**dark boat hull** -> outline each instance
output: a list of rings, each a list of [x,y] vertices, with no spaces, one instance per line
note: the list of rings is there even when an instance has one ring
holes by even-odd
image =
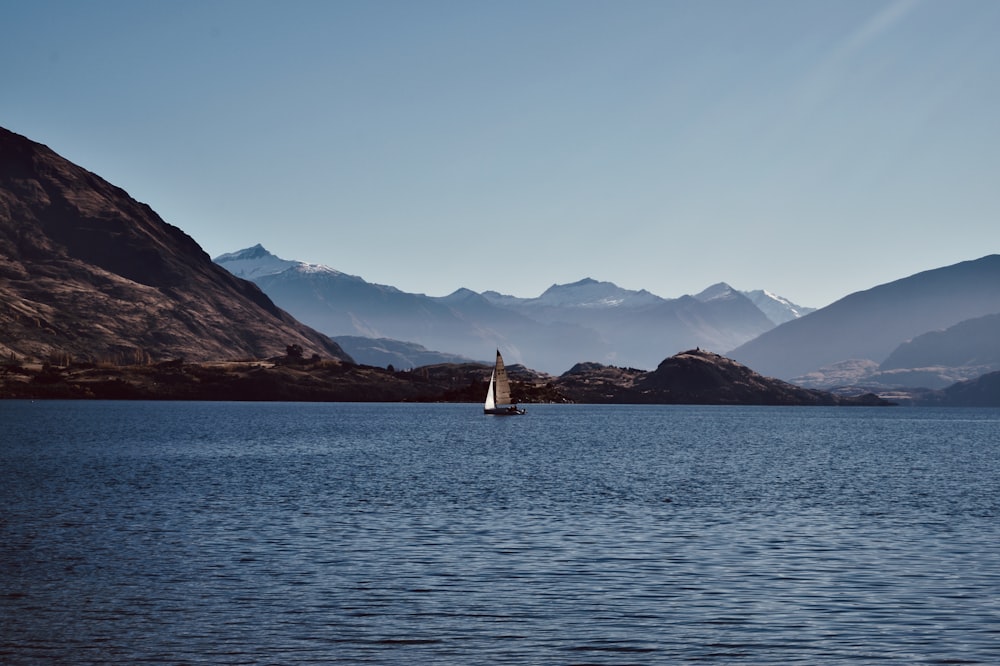
[[[521,415],[525,414],[525,410],[517,407],[503,407],[505,408],[484,409],[484,414],[502,416],[508,416]]]

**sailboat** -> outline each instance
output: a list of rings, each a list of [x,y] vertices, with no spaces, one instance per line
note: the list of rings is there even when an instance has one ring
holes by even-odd
[[[497,349],[495,364],[484,404],[484,414],[501,415],[523,415],[525,410],[517,407],[515,403],[511,403],[509,381],[502,357]]]

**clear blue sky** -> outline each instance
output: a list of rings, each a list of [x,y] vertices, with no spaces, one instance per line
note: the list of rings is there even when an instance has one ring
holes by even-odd
[[[261,243],[280,257],[320,263],[407,291],[443,295],[461,287],[534,297],[551,285],[591,277],[673,298],[723,280],[740,289],[766,288],[807,306],[823,306],[853,291],[1000,250],[1000,2],[993,0],[749,0],[302,1],[0,0],[0,125],[40,142],[123,188],[192,236],[212,256]]]

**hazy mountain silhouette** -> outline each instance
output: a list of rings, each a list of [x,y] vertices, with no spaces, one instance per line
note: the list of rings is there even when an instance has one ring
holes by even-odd
[[[458,355],[428,350],[421,345],[385,338],[373,338],[358,336],[339,336],[334,340],[358,363],[384,368],[391,366],[399,371],[422,366],[445,364],[463,364],[474,363],[489,364],[484,359],[479,361]]]
[[[901,344],[879,366],[877,371],[861,379],[865,384],[877,387],[901,387],[941,389],[957,382],[970,380],[991,372],[1000,371],[1000,313],[963,321],[944,330],[927,332]]]
[[[487,358],[495,347],[503,348],[505,358],[555,375],[583,360],[653,369],[666,357],[681,349],[695,347],[719,349],[736,346],[775,326],[773,322],[745,295],[722,282],[695,296],[665,299],[643,290],[634,291],[588,278],[567,285],[553,285],[537,298],[520,298],[488,291],[481,294],[462,288],[445,297],[430,297],[368,282],[328,267],[278,259],[258,246],[216,257],[215,261],[238,275],[252,278],[272,298],[300,320],[333,337],[358,336],[404,340],[431,349],[472,358]]]
[[[965,320],[1000,313],[1000,255],[990,255],[982,258],[928,271],[852,294],[806,316],[783,324],[732,350],[730,356],[764,374],[789,379],[841,361],[861,358],[883,364],[902,343],[928,332],[953,326]]]
[[[610,352],[604,357],[577,357],[639,368],[655,368],[665,357],[685,348],[702,347],[713,349],[730,348],[775,326],[747,297],[721,282],[695,296],[666,299],[643,290],[635,291],[623,289],[609,282],[601,282],[588,278],[568,285],[554,285],[535,299],[521,299],[485,294],[488,299],[534,320],[552,325],[570,324],[594,331],[607,343]]]
[[[940,366],[955,367],[975,366],[984,368],[980,374],[1000,369],[1000,314],[994,314],[963,321],[946,329],[924,333],[897,347],[880,365],[880,370],[889,370]]]
[[[576,354],[604,354],[604,348],[597,334],[577,326],[541,324],[517,313],[494,305],[479,295],[467,290],[460,290],[448,296],[439,298],[404,292],[394,287],[369,283],[360,278],[326,267],[301,263],[277,273],[256,276],[254,280],[267,294],[301,321],[333,337],[356,336],[409,342],[427,349],[468,358],[488,358],[496,348],[502,348],[510,363],[521,363],[525,357],[535,358],[528,349],[544,347],[555,351],[547,357],[539,357],[542,366],[569,367],[577,360]],[[414,367],[420,364],[420,355],[408,356],[409,364],[399,357],[392,363],[398,367]],[[228,266],[240,252],[216,258],[220,266]]]
[[[1000,372],[992,372],[971,380],[960,382],[948,387],[935,396],[930,396],[925,400],[925,404],[939,404],[948,406],[995,407],[1000,406]]]

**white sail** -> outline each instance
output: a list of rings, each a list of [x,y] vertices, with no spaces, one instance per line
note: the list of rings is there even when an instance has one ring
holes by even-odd
[[[491,377],[487,394],[484,404],[484,411],[487,412],[496,408],[496,402],[494,398],[494,384],[496,373],[495,369],[491,376]]]

